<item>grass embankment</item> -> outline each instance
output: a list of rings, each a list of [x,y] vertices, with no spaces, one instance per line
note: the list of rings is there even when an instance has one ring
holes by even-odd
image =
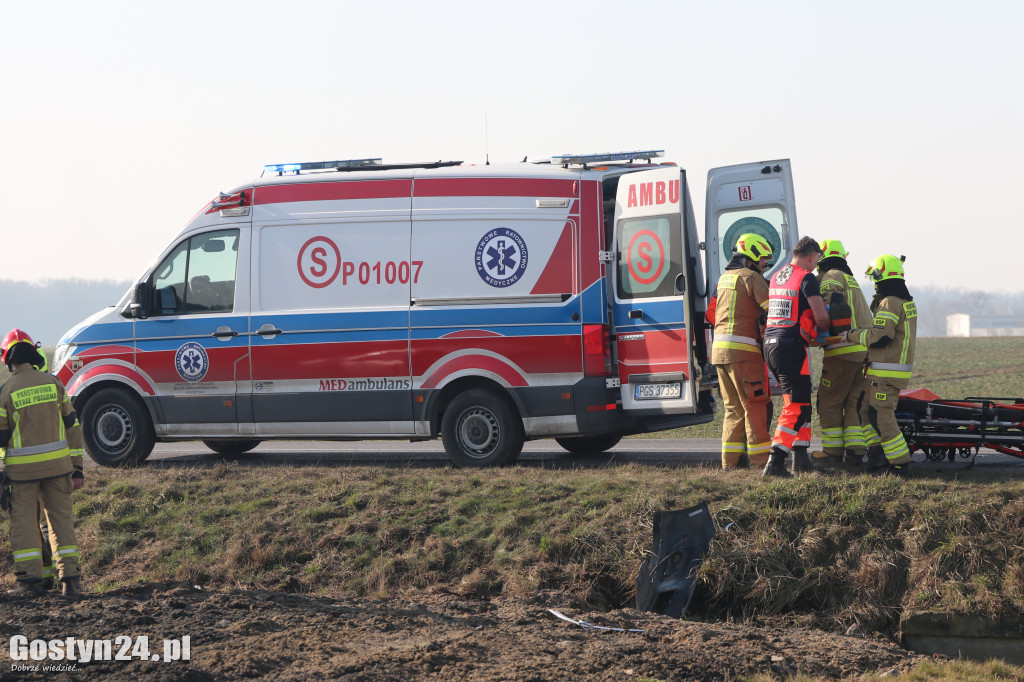
[[[693,610],[696,616],[719,619],[774,619],[835,630],[857,623],[866,630],[896,633],[902,613],[923,610],[990,616],[1024,614],[1024,505],[1019,478],[1007,480],[977,472],[961,473],[958,480],[923,477],[918,479],[802,477],[794,481],[762,483],[754,472],[727,475],[711,469],[660,469],[630,465],[617,468],[558,471],[527,467],[490,471],[364,467],[247,467],[225,464],[210,468],[90,469],[87,486],[76,494],[76,518],[88,582],[94,591],[141,581],[185,581],[215,589],[247,586],[339,596],[395,597],[408,590],[446,590],[474,596],[523,595],[542,589],[561,589],[600,606],[631,606],[636,571],[651,543],[652,513],[708,501],[719,531],[701,570]],[[0,556],[0,575],[11,576],[10,555]]]

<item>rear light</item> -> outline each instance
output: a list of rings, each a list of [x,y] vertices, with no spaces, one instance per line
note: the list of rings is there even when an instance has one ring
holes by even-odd
[[[610,336],[608,325],[583,325],[583,344],[584,376],[608,376],[612,370]]]

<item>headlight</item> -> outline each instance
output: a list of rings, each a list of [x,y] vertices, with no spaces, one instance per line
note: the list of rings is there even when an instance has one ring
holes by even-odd
[[[55,349],[53,363],[51,371],[54,375],[60,370],[68,358],[73,354],[77,347],[75,344],[58,344]]]

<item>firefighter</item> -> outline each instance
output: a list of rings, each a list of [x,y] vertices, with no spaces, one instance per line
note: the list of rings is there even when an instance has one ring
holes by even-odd
[[[900,390],[907,387],[912,373],[916,342],[917,310],[905,282],[903,258],[886,253],[872,261],[866,272],[875,283],[875,293],[870,308],[874,316],[872,326],[853,329],[843,337],[868,348],[867,380],[868,416],[872,432],[862,470],[909,476],[910,450],[895,418],[895,412]]]
[[[809,344],[823,342],[829,325],[828,314],[813,272],[822,255],[818,242],[808,237],[802,237],[794,248],[791,262],[779,270],[771,279],[769,287],[769,306],[765,338],[765,357],[783,392],[783,406],[773,438],[770,457],[761,477],[790,477],[785,464],[790,451],[794,456],[794,472],[805,472],[811,469],[808,455],[811,433],[811,381],[809,367]]]
[[[771,396],[761,349],[762,330],[768,305],[768,285],[762,274],[771,262],[772,249],[766,239],[754,233],[747,233],[740,236],[733,250],[733,256],[719,280],[708,318],[715,325],[711,361],[717,368],[720,390],[725,410],[722,435],[722,467],[727,470],[753,465],[761,468],[767,463],[770,446],[768,408]]]
[[[822,451],[812,453],[811,462],[815,468],[823,470],[843,467],[855,470],[863,459],[867,445],[865,429],[872,430],[868,423],[868,410],[865,395],[867,380],[862,370],[867,354],[867,348],[846,339],[825,345],[821,377],[817,394],[817,409],[822,431]],[[840,240],[830,239],[821,242],[822,257],[818,265],[818,282],[830,319],[829,336],[836,337],[871,318],[867,302],[847,262],[848,253]]]
[[[43,565],[37,504],[41,501],[48,526],[52,551],[63,586],[63,595],[74,598],[80,594],[79,552],[74,530],[71,492],[84,484],[82,434],[74,410],[59,380],[34,368],[45,362],[29,335],[15,328],[0,342],[0,357],[13,376],[0,392],[0,447],[6,447],[5,471],[11,490],[10,530],[16,580],[20,585],[7,594],[32,597],[43,592]]]

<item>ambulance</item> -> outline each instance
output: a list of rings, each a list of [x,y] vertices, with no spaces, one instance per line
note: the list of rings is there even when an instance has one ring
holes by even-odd
[[[570,453],[588,455],[606,451],[627,435],[705,423],[713,418],[715,403],[707,380],[707,330],[703,318],[710,286],[730,254],[718,254],[718,225],[728,225],[726,239],[737,229],[770,233],[784,258],[792,191],[788,161],[715,169],[708,187],[707,261],[711,279],[706,275],[685,170],[662,162],[660,149],[601,155],[566,155],[509,165],[468,165],[458,162],[391,164],[371,159],[268,165],[255,180],[211,200],[155,260],[116,306],[100,311],[66,333],[57,346],[52,371],[62,380],[78,411],[88,454],[103,466],[133,465],[145,460],[157,442],[200,440],[217,453],[238,454],[269,440],[441,439],[451,462],[460,466],[510,465],[528,439],[553,438]]]

